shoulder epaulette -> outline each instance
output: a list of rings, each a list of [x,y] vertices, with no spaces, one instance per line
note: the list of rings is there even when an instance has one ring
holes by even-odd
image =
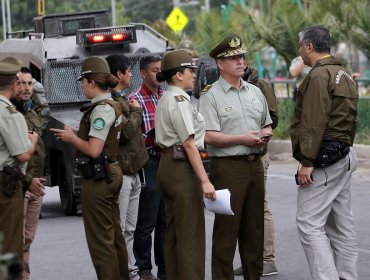
[[[207,92],[208,92],[208,91],[212,86],[212,84],[210,84],[206,85],[202,90],[201,93],[204,94]]]
[[[17,113],[17,110],[15,106],[13,105],[9,105],[6,107],[11,114]]]
[[[185,101],[185,100],[184,96],[180,95],[176,96],[175,97],[175,98],[177,102],[181,102]]]

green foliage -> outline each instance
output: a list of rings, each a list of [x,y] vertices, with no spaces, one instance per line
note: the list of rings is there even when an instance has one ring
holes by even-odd
[[[278,107],[279,117],[278,127],[274,129],[274,138],[277,139],[290,139],[290,130],[291,122],[294,110],[294,102],[292,98],[279,98],[277,99],[278,103]]]
[[[197,18],[196,23],[197,27],[193,37],[196,49],[200,56],[208,54],[210,50],[228,34],[232,31],[231,26],[225,22],[220,13],[219,10],[213,9],[208,13],[203,13]]]
[[[309,21],[305,16],[303,11],[298,8],[295,4],[288,0],[276,0],[271,7],[271,13],[264,13],[261,11],[252,10],[245,8],[245,13],[250,18],[249,22],[252,23],[251,28],[253,28],[262,39],[269,45],[275,48],[278,54],[282,56],[289,66],[291,60],[299,55],[298,50],[298,33],[307,26]]]
[[[290,131],[291,121],[293,116],[295,103],[292,98],[278,98],[279,121],[279,125],[274,131],[274,139],[290,139]],[[355,143],[370,144],[370,98],[360,98],[358,102],[357,115],[357,127],[355,139]]]
[[[334,43],[345,42],[351,47],[355,46],[369,56],[370,52],[370,21],[369,17],[370,11],[368,2],[366,1],[349,0],[344,2],[339,0],[314,0],[311,5],[308,16],[312,22],[322,24],[329,29],[334,42]]]

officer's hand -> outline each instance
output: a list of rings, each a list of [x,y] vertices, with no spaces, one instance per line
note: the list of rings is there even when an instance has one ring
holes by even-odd
[[[216,194],[214,186],[209,181],[207,182],[202,183],[202,187],[203,193],[205,198],[213,200],[217,199],[216,198]]]
[[[131,99],[129,102],[129,106],[132,108],[141,108],[141,107],[138,101],[134,99]]]
[[[299,171],[298,179],[299,185],[303,186],[308,185],[313,183],[313,180],[311,175],[313,171],[313,167],[308,167],[302,166]]]
[[[29,187],[28,191],[29,191],[38,196],[43,196],[45,195],[44,188],[45,190],[44,184],[46,180],[47,179],[41,178],[33,178]]]
[[[50,128],[50,131],[53,131],[55,136],[57,140],[61,140],[65,142],[70,142],[73,137],[75,137],[75,133],[74,133],[73,129],[67,126],[66,125],[65,129],[60,129]]]
[[[32,144],[33,143],[37,143],[39,137],[38,133],[37,133],[33,131],[32,132],[28,132],[28,136]]]
[[[241,144],[245,146],[254,146],[260,143],[260,139],[258,135],[259,135],[259,131],[250,131],[242,135],[242,139]]]
[[[66,125],[64,127],[65,130],[72,130],[72,132],[76,135],[77,135],[77,131],[74,129]]]

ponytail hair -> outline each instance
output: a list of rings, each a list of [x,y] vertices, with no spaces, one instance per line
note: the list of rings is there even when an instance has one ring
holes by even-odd
[[[174,75],[176,75],[177,72],[180,72],[182,75],[184,72],[186,67],[176,67],[178,68],[174,68],[159,72],[156,75],[157,80],[160,82],[166,81],[169,85],[170,84],[172,83],[172,79]]]
[[[115,88],[119,82],[117,78],[111,74],[101,73],[91,73],[87,74],[83,77],[85,78],[90,82],[93,80],[97,86],[101,89],[105,91],[109,89],[110,88]]]

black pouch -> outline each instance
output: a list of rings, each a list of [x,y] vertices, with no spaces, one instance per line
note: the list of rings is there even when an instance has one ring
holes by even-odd
[[[107,175],[105,163],[105,157],[102,155],[98,156],[100,157],[94,159],[90,159],[91,161],[92,168],[93,174],[93,179],[97,181],[100,180],[107,178]]]
[[[4,186],[3,190],[4,194],[5,194],[11,197],[14,196],[17,191],[17,188],[20,187],[20,181],[22,178],[22,174],[21,170],[18,166],[14,165],[12,166],[8,165],[4,165],[3,170],[4,171],[3,178],[3,182]]]
[[[349,153],[350,149],[349,145],[332,137],[324,137],[323,141],[320,148],[318,155],[314,163],[314,166],[320,168],[324,168],[329,166],[335,163],[346,156]]]
[[[172,148],[172,155],[173,159],[177,160],[181,160],[185,161],[189,159],[188,158],[183,146],[181,145],[174,145]]]
[[[77,170],[81,173],[82,177],[87,178],[93,178],[93,172],[90,160],[90,157],[84,156],[80,157],[77,157],[75,163]]]

